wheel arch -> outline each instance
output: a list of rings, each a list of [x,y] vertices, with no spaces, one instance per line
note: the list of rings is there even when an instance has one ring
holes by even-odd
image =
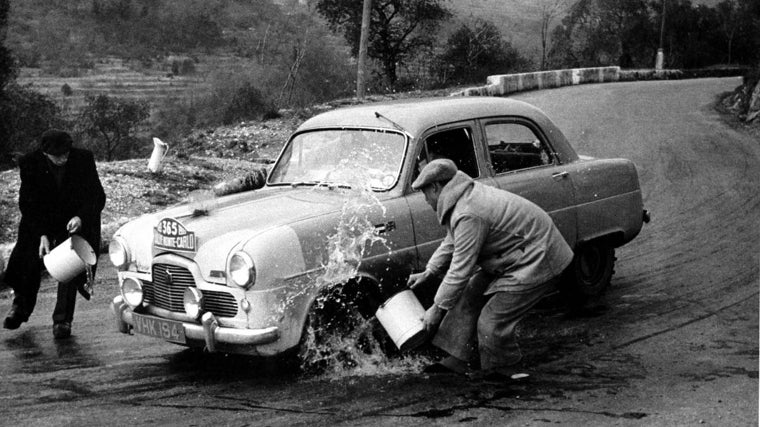
[[[590,235],[577,240],[576,245],[576,249],[587,245],[596,244],[601,244],[609,246],[613,248],[617,248],[624,245],[627,241],[625,237],[625,233],[622,229],[609,230]]]

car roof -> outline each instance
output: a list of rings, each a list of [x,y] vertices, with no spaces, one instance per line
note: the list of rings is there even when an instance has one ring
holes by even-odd
[[[386,129],[398,129],[397,125],[414,137],[418,136],[427,129],[436,125],[485,117],[517,115],[528,118],[543,126],[549,119],[537,108],[524,102],[508,98],[490,97],[448,97],[444,98],[417,98],[347,107],[325,112],[307,120],[298,128],[297,132],[323,128],[358,127],[368,127]]]

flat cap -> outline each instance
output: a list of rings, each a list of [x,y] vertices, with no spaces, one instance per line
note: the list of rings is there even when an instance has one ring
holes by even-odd
[[[427,164],[421,171],[419,175],[412,184],[412,189],[417,190],[435,182],[447,182],[453,178],[457,171],[457,166],[452,160],[444,158],[436,159]]]
[[[60,155],[69,152],[73,144],[73,141],[71,137],[67,132],[55,129],[51,129],[44,132],[41,138],[40,147],[44,153],[55,155]]]

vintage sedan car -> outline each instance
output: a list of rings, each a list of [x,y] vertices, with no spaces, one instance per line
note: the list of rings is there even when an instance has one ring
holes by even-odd
[[[186,204],[135,219],[121,227],[114,235],[108,252],[117,269],[121,294],[113,299],[112,307],[120,332],[136,332],[184,345],[204,347],[208,350],[270,356],[298,347],[311,323],[328,313],[326,307],[349,303],[365,316],[371,316],[383,299],[405,286],[408,274],[422,270],[445,233],[421,193],[409,187],[425,163],[436,157],[449,157],[460,169],[481,182],[513,192],[532,200],[548,212],[575,253],[575,260],[567,271],[563,288],[573,296],[600,295],[608,285],[613,272],[614,249],[633,240],[646,218],[636,168],[630,160],[579,157],[558,128],[538,109],[523,102],[503,98],[457,97],[354,106],[321,114],[304,122],[287,141],[261,189]]]

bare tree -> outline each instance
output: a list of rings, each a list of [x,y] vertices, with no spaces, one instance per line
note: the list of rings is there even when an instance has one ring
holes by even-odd
[[[724,0],[716,6],[716,8],[720,22],[720,31],[725,38],[727,43],[727,61],[730,66],[732,60],[732,49],[738,26],[737,23],[739,20],[739,11],[737,6],[733,0]]]
[[[541,55],[540,70],[546,70],[546,63],[549,38],[552,22],[566,11],[569,6],[568,4],[569,0],[539,0],[538,5],[540,9],[541,19],[540,33],[541,47]]]
[[[451,16],[451,12],[444,6],[445,0],[374,0],[371,5],[371,20],[367,55],[380,63],[386,84],[391,89],[397,81],[397,66],[409,58],[413,53],[433,44],[435,33],[440,23]],[[316,11],[325,18],[332,29],[342,32],[354,55],[358,54],[363,13],[363,2],[354,0],[316,0]]]

